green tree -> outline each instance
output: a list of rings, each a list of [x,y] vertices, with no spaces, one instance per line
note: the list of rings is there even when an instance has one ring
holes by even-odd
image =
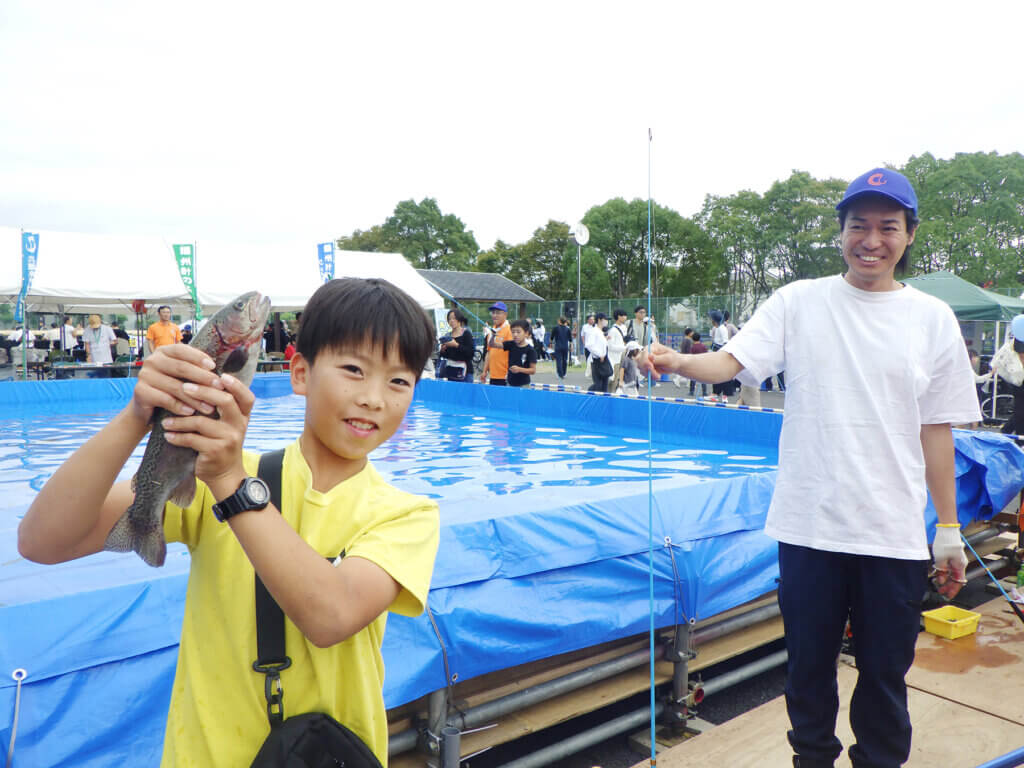
[[[9,326],[13,324],[13,310],[10,304],[4,303],[0,303],[0,325]]]
[[[590,246],[602,255],[609,275],[611,291],[615,297],[637,296],[647,291],[648,251],[648,202],[638,199],[627,202],[621,198],[616,198],[592,208],[582,217],[591,234]],[[652,203],[651,210],[652,231],[651,252],[652,280],[669,270],[683,282],[680,286],[690,288],[690,292],[700,292],[723,281],[722,261],[715,245],[695,223],[671,209]]]
[[[567,284],[565,280],[565,271],[567,262],[576,263],[576,246],[570,236],[568,224],[550,219],[546,225],[535,230],[530,240],[523,245],[521,250],[523,262],[522,277],[522,284],[530,290],[548,300],[564,299],[575,295],[575,283]]]
[[[1017,294],[1024,279],[1024,185],[1024,157],[1019,153],[1001,155],[994,153],[957,154],[950,160],[937,159],[929,153],[911,158],[902,170],[912,181],[918,194],[921,220],[911,253],[911,273],[948,270],[973,283]]]
[[[399,202],[392,215],[384,223],[363,231],[359,230],[338,239],[338,248],[345,250],[378,251],[399,251],[417,268],[432,269],[470,270],[479,250],[472,232],[466,231],[464,223],[453,214],[443,214],[434,198],[425,198],[418,203],[411,199]]]
[[[389,241],[388,236],[381,225],[376,225],[367,230],[355,230],[351,235],[338,238],[337,245],[339,249],[353,251],[388,252],[393,251],[395,246]]]

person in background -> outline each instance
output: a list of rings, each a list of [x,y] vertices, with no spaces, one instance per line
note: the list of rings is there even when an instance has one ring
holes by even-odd
[[[286,371],[290,370],[290,362],[296,353],[297,347],[297,336],[293,336],[289,341],[284,350],[284,358],[285,362],[282,366],[282,370]]]
[[[491,385],[503,386],[507,385],[508,361],[508,353],[504,351],[503,342],[510,341],[512,337],[510,325],[507,319],[507,307],[504,302],[498,301],[489,307],[492,326],[485,330],[485,352],[480,379],[481,383],[489,380]],[[498,341],[503,343],[498,345],[491,345],[491,335],[496,335]]]
[[[718,310],[712,310],[709,314],[712,324],[712,337],[711,352],[718,351],[729,341],[729,332],[725,325],[723,313]],[[713,384],[713,399],[717,399],[723,402],[728,402],[728,398],[735,394],[734,382],[732,380]]]
[[[113,352],[112,347],[116,342],[116,338],[110,327],[102,323],[100,315],[92,313],[89,317],[89,328],[84,331],[83,337],[85,342],[87,357],[87,362],[97,364],[111,364],[113,360]],[[110,369],[100,369],[91,373],[100,378],[106,378],[110,376]]]
[[[605,334],[605,329],[607,325],[607,316],[603,313],[596,313],[595,318],[595,324],[592,329],[587,335],[587,348],[589,352],[589,358],[591,369],[592,384],[587,391],[607,392],[612,371],[608,355],[608,346]]]
[[[1010,417],[1002,426],[1000,431],[1004,434],[1024,435],[1024,381],[1010,381],[1005,375],[1001,374],[1013,397],[1013,412]],[[1022,366],[1024,366],[1024,314],[1014,317],[1011,323],[1012,344],[1013,350]],[[998,373],[1004,369],[999,369]]]
[[[572,339],[572,333],[568,325],[568,320],[564,316],[560,316],[556,327],[551,330],[551,342],[553,347],[556,367],[556,371],[559,381],[564,380],[567,371],[569,351]]]
[[[130,337],[126,331],[122,329],[119,323],[115,321],[113,321],[110,326],[112,331],[117,339],[122,339],[130,341]]]
[[[613,312],[613,324],[608,330],[606,335],[608,350],[608,359],[612,366],[613,371],[607,391],[616,392],[621,384],[622,363],[627,343],[632,340],[627,322],[627,314],[624,309],[616,308]]]
[[[508,357],[507,385],[514,387],[522,387],[530,385],[530,376],[536,373],[537,352],[535,346],[529,343],[532,335],[529,323],[525,320],[520,319],[512,322],[510,328],[512,340],[501,342],[497,334],[492,334],[490,338],[491,349],[503,349]]]
[[[473,365],[473,359],[475,352],[475,343],[472,333],[468,327],[468,320],[462,312],[456,309],[451,309],[447,315],[447,321],[451,331],[451,338],[440,345],[439,354],[444,361],[440,371],[440,377],[448,380],[472,383],[474,374]]]
[[[729,338],[730,338],[738,333],[738,328],[734,324],[730,322],[730,312],[727,310],[722,310],[723,323],[728,333]]]
[[[701,356],[684,356],[660,346],[642,364],[715,383],[735,378],[754,386],[783,368],[790,372],[790,394],[779,440],[779,466],[764,532],[779,542],[779,597],[788,654],[785,700],[792,727],[787,736],[799,768],[831,768],[844,748],[834,732],[839,708],[836,661],[849,620],[854,640],[858,674],[849,712],[855,740],[847,753],[854,767],[901,767],[910,756],[912,732],[905,677],[913,661],[930,564],[934,563],[934,584],[942,596],[953,599],[965,581],[967,563],[958,518],[953,425],[980,420],[973,376],[957,319],[949,305],[895,279],[906,269],[919,220],[916,193],[905,175],[878,167],[852,181],[837,207],[844,274],[794,281],[778,289],[722,349]],[[938,519],[929,554],[926,509],[930,498]]]
[[[694,331],[692,334],[692,344],[690,350],[690,355],[703,354],[708,352],[708,350],[701,340],[701,333]],[[695,396],[695,387],[697,383],[693,378],[690,378],[689,391],[690,396]],[[701,389],[701,397],[707,397],[707,387],[706,382],[699,382]]]
[[[75,333],[75,329],[71,322],[71,316],[65,315],[62,320],[62,324],[59,330],[59,343],[61,350],[69,351],[75,347],[77,343],[77,338]]]
[[[538,360],[547,360],[548,357],[545,346],[545,339],[546,331],[542,318],[535,318],[535,323],[532,329],[532,334],[537,355]]]
[[[626,345],[621,365],[622,374],[620,386],[616,392],[634,398],[639,396],[639,382],[640,378],[637,361],[641,348],[636,340],[631,340]]]
[[[182,342],[182,334],[178,326],[171,322],[171,308],[167,305],[163,305],[158,308],[159,320],[149,326],[145,340],[145,353],[147,357],[162,346]]]
[[[186,344],[190,344],[193,338],[192,325],[188,323],[182,326],[181,332],[182,338],[182,343]]]

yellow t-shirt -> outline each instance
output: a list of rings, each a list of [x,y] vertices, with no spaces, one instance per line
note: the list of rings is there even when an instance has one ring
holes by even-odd
[[[212,514],[213,497],[200,482],[190,508],[166,505],[164,527],[167,540],[187,543],[192,555],[179,655],[164,743],[162,767],[231,768],[249,765],[269,732],[264,691],[265,676],[251,669],[257,653],[254,596],[254,569],[228,525],[218,522]],[[418,615],[425,605],[439,538],[439,514],[435,502],[391,488],[369,463],[360,473],[323,494],[313,489],[310,471],[297,441],[286,448],[282,473],[282,514],[303,539],[324,556],[358,556],[374,562],[390,574],[403,588],[389,610],[404,615]],[[386,618],[385,612],[357,634],[325,650],[312,645],[289,619],[285,619],[286,651],[293,664],[281,674],[285,717],[311,712],[326,712],[360,736],[386,767],[387,763],[387,725],[382,693],[384,667],[380,651]],[[259,455],[244,453],[245,471],[256,476]]]

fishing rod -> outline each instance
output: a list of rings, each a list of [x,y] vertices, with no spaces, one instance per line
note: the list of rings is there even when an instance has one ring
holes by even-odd
[[[1016,602],[1010,597],[996,577],[992,573],[983,560],[975,550],[966,537],[961,533],[961,538],[974,555],[979,564],[981,564],[987,574],[1003,595],[1018,618],[1024,624],[1024,613]]]

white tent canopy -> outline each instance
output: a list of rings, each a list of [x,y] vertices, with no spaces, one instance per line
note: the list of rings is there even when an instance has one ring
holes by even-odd
[[[223,306],[245,291],[256,290],[270,297],[274,311],[300,311],[321,283],[315,243],[245,243],[203,240],[196,247],[196,270],[199,300],[205,312]],[[382,278],[405,290],[427,311],[444,307],[443,300],[400,254],[375,252],[335,251],[335,277]]]
[[[189,304],[190,300],[178,274],[172,249],[159,237],[98,235],[35,230],[39,236],[37,265],[27,302],[27,311],[52,312],[96,309],[111,312],[129,307],[133,299],[172,304]],[[21,287],[22,275],[21,230],[0,226],[0,300],[15,303]]]
[[[40,234],[36,272],[30,288],[26,309],[34,312],[121,311],[139,298],[151,306],[164,303],[183,308],[191,307],[191,299],[180,278],[170,242],[158,237],[71,233],[33,230]],[[246,291],[257,290],[271,298],[274,311],[300,311],[320,283],[316,243],[240,243],[202,240],[196,244],[196,275],[199,301],[207,315]],[[340,251],[335,253],[335,277],[384,278],[409,293],[426,311],[444,307],[443,300],[400,254]],[[21,284],[21,232],[17,229],[0,227],[0,301],[16,302]]]

